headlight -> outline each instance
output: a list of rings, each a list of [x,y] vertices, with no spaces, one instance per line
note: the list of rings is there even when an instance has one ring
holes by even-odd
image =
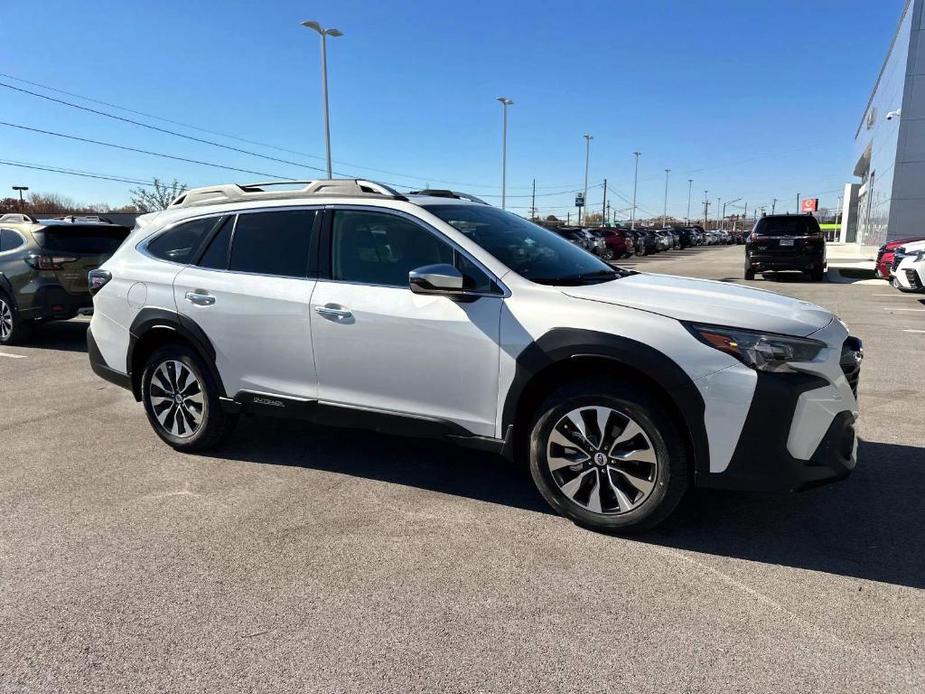
[[[813,361],[827,345],[823,342],[814,339],[756,332],[716,326],[686,324],[687,329],[699,340],[705,344],[728,354],[738,359],[748,366],[757,370],[774,372],[790,370],[789,363]]]

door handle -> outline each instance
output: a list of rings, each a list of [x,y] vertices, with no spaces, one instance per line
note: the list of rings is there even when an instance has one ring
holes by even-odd
[[[186,300],[193,304],[201,306],[209,306],[215,304],[215,297],[207,293],[196,291],[187,291],[185,295]]]
[[[330,306],[315,306],[314,311],[322,316],[340,319],[344,319],[352,317],[351,310],[335,308]]]

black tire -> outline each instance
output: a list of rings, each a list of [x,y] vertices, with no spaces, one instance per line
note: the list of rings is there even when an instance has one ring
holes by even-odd
[[[744,273],[744,278],[747,280],[754,280],[756,272],[754,268],[750,266],[746,266]]]
[[[688,488],[691,476],[688,454],[676,424],[665,412],[664,405],[639,388],[617,380],[598,378],[571,383],[554,391],[538,409],[530,431],[529,462],[531,475],[540,493],[553,509],[583,527],[608,533],[646,530],[663,521],[675,510]],[[550,469],[548,451],[557,449],[548,441],[556,427],[562,425],[565,416],[574,410],[589,407],[602,407],[611,410],[605,428],[613,432],[620,428],[616,441],[627,430],[625,420],[636,424],[644,435],[641,439],[638,434],[629,440],[643,442],[646,450],[657,457],[653,469],[648,462],[648,493],[633,485],[626,487],[630,478],[611,467],[617,458],[608,458],[617,449],[608,443],[615,437],[603,435],[598,443],[599,452],[610,445],[607,463],[598,462],[596,453],[581,463],[586,468],[577,472],[574,466],[554,472]],[[578,477],[586,478],[597,483],[589,493],[589,502],[585,506],[562,491]],[[615,486],[640,492],[636,505],[623,510],[622,503],[612,491]],[[590,496],[600,492],[599,502],[603,512],[590,511]],[[617,508],[604,509],[606,495]],[[576,476],[561,485],[563,473]],[[587,442],[595,442],[589,427]]]
[[[816,282],[820,282],[824,280],[826,273],[824,268],[814,268],[810,273],[810,277],[811,281]]]
[[[606,246],[601,252],[600,257],[605,261],[611,261],[614,257],[614,253],[612,249]]]
[[[32,333],[33,326],[31,321],[22,319],[13,302],[6,292],[0,290],[0,345],[9,345],[22,344],[28,340]]]
[[[151,426],[161,439],[177,450],[185,452],[202,451],[213,447],[230,435],[237,421],[237,415],[224,411],[219,400],[220,389],[212,374],[195,351],[182,343],[160,347],[147,359],[142,375],[142,400]],[[182,403],[186,412],[180,417],[180,404],[167,405],[171,397],[161,397],[169,392],[163,386],[171,387],[156,374],[163,364],[166,373],[173,374],[172,381],[177,382],[177,362],[186,368],[196,380],[200,394],[201,408],[198,422],[192,427],[190,423],[195,421],[197,406],[191,401]],[[188,378],[181,383],[174,383],[174,391],[193,399],[195,393]],[[159,415],[166,417],[164,423],[159,419]],[[161,404],[168,406],[156,411]],[[151,399],[158,399],[159,403],[153,403]],[[152,384],[152,379],[159,379]],[[173,417],[168,410],[173,410]]]

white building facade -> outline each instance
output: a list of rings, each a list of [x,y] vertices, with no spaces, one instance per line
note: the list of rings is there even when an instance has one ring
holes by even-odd
[[[894,37],[855,136],[856,163],[853,174],[857,179],[844,188],[840,241],[867,246],[877,246],[889,240],[925,234],[925,44],[923,8],[925,0],[906,0]]]

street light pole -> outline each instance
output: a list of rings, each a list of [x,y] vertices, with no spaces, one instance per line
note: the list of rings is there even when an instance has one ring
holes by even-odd
[[[637,193],[638,171],[638,163],[641,152],[635,150],[633,153],[635,157],[634,178],[633,197],[632,201],[631,222],[631,229],[635,229],[635,221],[636,203]]]
[[[501,203],[502,210],[506,208],[506,150],[507,128],[507,108],[515,102],[506,97],[497,97],[497,99],[502,105],[503,117],[502,140],[502,180]]]
[[[324,29],[317,21],[307,20],[300,23],[301,25],[311,29],[319,34],[321,38],[321,61],[324,129],[325,133],[326,163],[327,178],[332,179],[332,165],[330,139],[329,104],[328,97],[326,51],[326,36],[339,37],[343,35],[341,31],[335,28]]]
[[[709,202],[708,195],[709,191],[705,189],[704,194],[704,230],[706,230],[708,225],[708,212]]]
[[[12,186],[13,191],[18,191],[19,195],[20,207],[20,213],[24,213],[24,207],[23,192],[29,190],[29,186]]]
[[[587,133],[583,135],[586,140],[586,157],[584,179],[584,183],[583,206],[579,210],[579,225],[581,225],[584,210],[587,205],[587,195],[589,170],[590,150],[590,142],[593,138],[593,136]]]
[[[667,201],[668,195],[669,175],[672,170],[665,168],[665,192],[664,196],[663,219],[663,228],[667,226]]]
[[[693,179],[689,179],[689,191],[687,209],[687,214],[686,219],[688,226],[691,222],[690,215],[691,201],[692,187]]]
[[[726,209],[727,205],[731,206],[735,203],[741,200],[741,198],[739,198],[723,203],[722,210],[722,229],[725,229]]]

